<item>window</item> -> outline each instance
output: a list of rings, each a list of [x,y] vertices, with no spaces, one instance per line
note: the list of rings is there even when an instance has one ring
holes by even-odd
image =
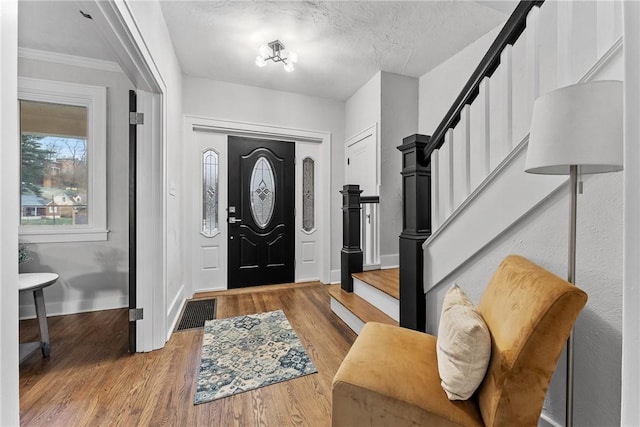
[[[315,228],[315,188],[314,184],[315,174],[315,161],[311,158],[308,157],[303,160],[302,169],[303,173],[302,188],[302,207],[303,215],[302,219],[303,231],[310,234]]]
[[[203,152],[202,157],[202,226],[201,233],[207,237],[214,237],[218,231],[218,153],[214,150],[210,149]]]
[[[263,229],[267,227],[274,213],[276,191],[275,182],[272,166],[266,157],[260,156],[256,162],[253,169],[250,182],[250,204],[252,215],[257,226]]]
[[[19,78],[21,169],[21,185],[20,232],[21,240],[34,243],[47,242],[90,241],[107,240],[106,219],[106,88],[26,78]]]

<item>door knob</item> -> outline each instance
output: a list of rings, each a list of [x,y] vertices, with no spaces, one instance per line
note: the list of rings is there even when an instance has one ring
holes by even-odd
[[[240,223],[242,221],[241,218],[231,217],[230,218],[229,216],[228,221],[231,224]]]

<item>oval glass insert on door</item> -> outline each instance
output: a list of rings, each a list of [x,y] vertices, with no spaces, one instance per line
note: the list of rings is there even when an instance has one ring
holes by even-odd
[[[270,221],[274,212],[276,192],[275,183],[275,179],[272,166],[268,159],[264,156],[260,156],[256,162],[251,175],[250,186],[250,202],[252,215],[256,225],[262,229],[266,228]]]

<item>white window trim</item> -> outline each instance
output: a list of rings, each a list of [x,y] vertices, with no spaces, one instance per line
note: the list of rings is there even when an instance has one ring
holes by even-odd
[[[107,131],[106,126],[107,118],[106,91],[104,87],[20,77],[18,77],[18,99],[22,100],[80,106],[87,108],[87,138],[88,190],[87,202],[88,206],[88,224],[68,226],[20,226],[20,240],[27,243],[77,242],[82,241],[106,241],[108,236],[107,223],[106,160]]]

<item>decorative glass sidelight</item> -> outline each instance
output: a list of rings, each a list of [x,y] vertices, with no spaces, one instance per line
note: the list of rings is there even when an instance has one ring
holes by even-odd
[[[260,156],[256,162],[251,175],[250,186],[250,202],[252,215],[257,226],[263,229],[267,227],[272,217],[274,212],[276,192],[275,179],[272,166],[268,159],[264,156]]]
[[[218,153],[210,149],[203,152],[202,157],[202,192],[202,228],[201,233],[207,237],[212,237],[218,232],[218,175],[219,171],[218,164]]]
[[[312,158],[307,157],[303,160],[302,167],[302,215],[302,227],[305,232],[311,232],[315,227],[315,189],[314,184],[315,163]]]

